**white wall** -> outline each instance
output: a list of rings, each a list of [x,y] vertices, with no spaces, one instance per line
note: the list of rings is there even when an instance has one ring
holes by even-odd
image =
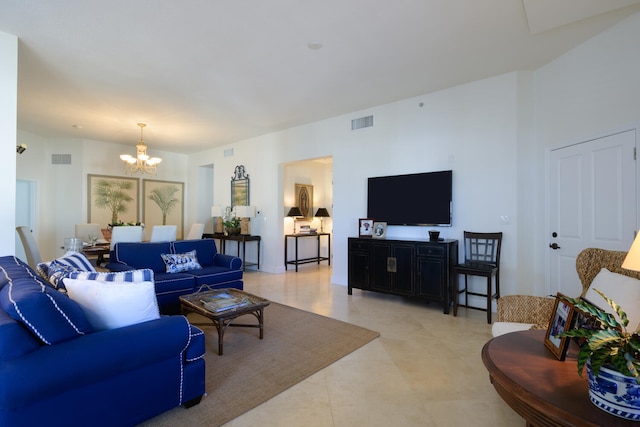
[[[610,132],[640,126],[640,85],[637,80],[640,75],[640,13],[637,13],[535,72],[535,88],[536,160],[540,171],[544,170],[544,163],[540,160],[549,149],[568,145]],[[537,225],[538,235],[545,237],[538,245],[545,254],[548,250],[550,230]],[[536,216],[545,217],[544,202],[535,201]],[[546,272],[546,266],[540,267]]]
[[[195,219],[197,190],[188,184],[198,180],[197,167],[213,164],[213,204],[228,205],[230,200],[230,179],[236,165],[243,164],[251,178],[251,202],[262,213],[252,221],[252,232],[263,238],[262,266],[265,271],[279,271],[283,266],[284,204],[286,190],[286,165],[308,159],[332,157],[333,282],[345,285],[347,281],[347,237],[357,235],[357,219],[366,216],[366,178],[372,176],[452,169],[454,173],[454,226],[440,229],[443,237],[460,239],[464,230],[504,231],[502,293],[544,294],[548,251],[545,190],[545,152],[549,148],[640,121],[640,87],[637,83],[640,66],[640,14],[636,14],[539,70],[509,73],[437,92],[344,115],[184,156],[161,153],[164,158],[158,179],[185,181],[186,200],[185,223],[190,224]],[[52,141],[19,132],[19,142],[35,142],[47,155],[33,154],[19,159],[17,177],[23,179],[35,179],[41,183],[44,198],[61,189],[82,194],[69,195],[68,206],[42,209],[42,228],[54,229],[55,241],[49,248],[55,248],[76,220],[86,215],[86,173],[122,175],[121,165],[116,159],[122,147],[90,142],[60,142],[83,158],[83,168],[66,187],[56,180],[47,159]],[[389,227],[388,237],[426,237],[427,227]],[[374,127],[350,131],[350,120],[370,114],[374,115]],[[29,158],[39,163],[30,170],[21,166]],[[233,149],[233,154],[225,157],[225,150]],[[113,162],[101,161],[112,156]]]
[[[15,255],[15,216],[16,182],[15,178],[16,164],[15,160],[16,154],[17,92],[18,41],[16,36],[0,32],[0,156],[3,160],[0,175],[0,192],[2,196],[2,207],[0,211],[0,255]]]
[[[260,233],[263,239],[266,271],[278,271],[283,263],[283,235],[288,231],[283,220],[287,193],[293,185],[285,173],[285,165],[301,160],[333,156],[333,283],[347,285],[347,238],[357,235],[358,218],[366,217],[366,185],[368,176],[454,169],[454,227],[440,229],[444,237],[461,238],[463,230],[504,231],[505,245],[502,281],[506,290],[515,288],[517,241],[517,198],[518,74],[511,73],[439,92],[333,118],[198,153],[191,156],[191,162],[215,163],[214,180],[218,184],[223,180],[225,193],[230,173],[236,164],[244,164],[251,177],[251,203],[259,207],[265,216],[260,221]],[[389,227],[388,237],[426,238],[428,227]],[[374,127],[355,131],[350,130],[351,119],[374,114]],[[224,158],[223,150],[234,147],[234,158]],[[501,224],[500,216],[510,216],[511,224]]]
[[[275,167],[284,163],[329,155],[333,156],[333,222],[334,244],[333,283],[346,284],[347,271],[346,238],[356,234],[357,219],[366,215],[366,180],[367,176],[449,169],[454,170],[454,227],[441,229],[442,236],[461,239],[463,230],[503,231],[505,235],[502,268],[502,294],[523,293],[544,295],[546,291],[548,254],[545,156],[547,148],[640,121],[640,87],[637,83],[640,67],[640,14],[636,14],[537,71],[525,71],[498,76],[426,95],[361,111],[241,142],[242,151],[236,149],[236,164],[260,159],[252,168],[254,181],[263,179],[270,184],[261,196],[261,205],[268,214],[275,212],[281,217],[283,167],[274,173]],[[274,267],[280,264],[282,225],[264,218],[264,242]],[[425,237],[426,229],[417,227],[389,227],[389,237]],[[350,132],[350,119],[374,114],[374,127]],[[223,149],[231,146],[209,150],[191,157],[221,159]]]
[[[38,189],[37,211],[34,231],[43,260],[49,260],[61,255],[64,238],[74,236],[76,223],[88,222],[88,201],[87,174],[93,174],[115,176],[125,176],[123,164],[118,154],[135,152],[135,141],[130,145],[111,144],[97,141],[82,139],[49,139],[26,132],[18,131],[18,142],[28,144],[28,150],[17,158],[17,168],[12,181],[15,188],[15,178],[35,182]],[[156,151],[153,153],[163,159],[157,176],[139,175],[133,177],[141,179],[152,179],[183,182],[186,175],[187,156],[179,154]],[[71,154],[71,164],[57,165],[52,164],[51,154]],[[139,215],[142,219],[142,204],[139,208]],[[140,189],[143,181],[139,181]]]

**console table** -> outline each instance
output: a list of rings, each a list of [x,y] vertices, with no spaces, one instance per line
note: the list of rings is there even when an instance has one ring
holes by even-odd
[[[240,257],[240,248],[242,245],[242,254],[241,258],[243,262],[243,272],[247,266],[256,266],[259,271],[260,267],[260,245],[261,237],[257,235],[226,235],[223,233],[209,233],[207,234],[203,234],[203,238],[213,238],[221,241],[220,253],[225,254],[226,252],[226,241],[233,241],[237,242],[237,256]],[[257,262],[246,262],[246,242],[256,242],[257,248]]]
[[[458,249],[458,240],[446,239],[436,241],[426,240],[355,238],[348,238],[348,294],[352,295],[353,288],[421,299],[441,303],[444,313],[448,314],[452,300],[455,276],[452,272],[452,267],[457,265]]]
[[[498,336],[487,342],[482,350],[482,360],[490,375],[490,380],[498,393],[507,404],[526,420],[528,426],[638,426],[637,422],[627,420],[608,414],[590,402],[588,394],[588,384],[585,371],[583,378],[578,375],[576,357],[578,350],[577,345],[571,341],[566,360],[562,362],[556,359],[544,345],[545,330],[527,330]]]
[[[285,235],[284,256],[284,261],[285,269],[286,271],[289,264],[294,265],[297,273],[299,264],[303,264],[315,262],[319,265],[321,261],[327,261],[330,266],[331,248],[331,237],[330,233],[322,233],[302,233]],[[301,259],[299,259],[298,252],[298,238],[309,238],[314,236],[317,240],[317,256]],[[327,257],[320,257],[320,240],[321,236],[327,236],[327,244],[328,252]],[[288,259],[288,241],[291,237],[295,240],[295,259],[290,261]]]

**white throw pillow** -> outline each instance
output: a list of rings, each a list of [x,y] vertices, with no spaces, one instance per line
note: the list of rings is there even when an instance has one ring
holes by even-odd
[[[635,279],[621,274],[611,272],[603,267],[591,284],[585,296],[588,301],[611,314],[615,314],[614,310],[610,307],[608,303],[598,294],[593,289],[597,289],[621,307],[627,314],[629,321],[628,330],[634,331],[640,322],[640,280]]]
[[[80,305],[88,320],[95,330],[113,329],[160,318],[159,311],[153,282],[146,281],[140,282],[104,282],[92,280],[75,279],[65,278],[64,283],[70,298]]]

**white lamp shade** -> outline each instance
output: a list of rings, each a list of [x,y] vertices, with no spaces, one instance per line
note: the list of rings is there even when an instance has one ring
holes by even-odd
[[[622,268],[635,271],[640,271],[640,231],[636,236],[628,253],[622,265]]]
[[[254,206],[235,206],[235,208],[236,216],[240,218],[251,218],[255,217],[255,214],[256,210]]]
[[[211,207],[211,216],[214,217],[219,217],[223,216],[223,213],[222,206],[216,205]]]

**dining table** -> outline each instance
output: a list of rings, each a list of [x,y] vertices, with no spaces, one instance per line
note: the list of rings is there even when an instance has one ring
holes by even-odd
[[[83,246],[83,253],[87,256],[97,256],[96,265],[101,266],[104,262],[104,257],[109,254],[110,250],[110,243],[109,242],[105,243],[100,243],[93,245]]]

